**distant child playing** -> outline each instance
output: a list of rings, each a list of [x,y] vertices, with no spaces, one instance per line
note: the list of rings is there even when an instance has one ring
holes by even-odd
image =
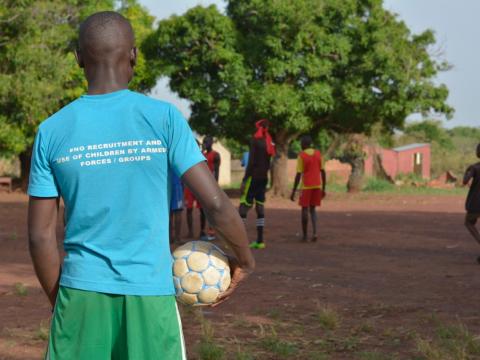
[[[312,241],[317,241],[317,228],[316,207],[321,205],[321,200],[325,197],[326,175],[322,167],[322,157],[320,151],[312,148],[312,140],[310,136],[306,135],[301,138],[301,144],[302,150],[298,156],[297,165],[297,171],[291,196],[291,200],[294,201],[297,188],[303,178],[299,203],[302,208],[301,219],[302,219],[303,241],[307,242],[308,218],[308,213],[310,213],[313,233],[312,237]]]
[[[268,175],[270,168],[271,157],[276,154],[275,146],[269,131],[269,123],[267,119],[262,119],[256,122],[256,131],[251,141],[248,163],[240,190],[241,194],[239,212],[242,219],[246,224],[248,211],[255,205],[257,216],[256,224],[257,230],[257,240],[249,244],[252,249],[265,249],[265,244],[263,236],[263,232],[265,224],[265,210],[266,190],[268,182]]]
[[[463,183],[466,187],[470,182],[470,189],[466,201],[466,210],[467,212],[465,220],[465,225],[468,230],[475,240],[480,244],[480,234],[477,228],[476,229],[476,224],[480,216],[480,162],[479,162],[468,167],[466,171],[464,176]],[[480,144],[477,145],[476,154],[479,159],[480,157]],[[476,259],[480,264],[480,256]]]

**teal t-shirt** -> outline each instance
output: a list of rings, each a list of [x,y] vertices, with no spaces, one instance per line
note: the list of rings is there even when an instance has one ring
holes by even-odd
[[[172,263],[169,245],[169,223],[171,170],[181,177],[189,168],[205,160],[201,153],[187,122],[178,110],[171,105],[128,90],[121,91],[99,95],[84,95],[63,108],[40,125],[34,145],[28,194],[35,197],[62,197],[65,205],[65,233],[64,248],[66,252],[60,282],[62,286],[105,293],[131,295],[173,295]]]

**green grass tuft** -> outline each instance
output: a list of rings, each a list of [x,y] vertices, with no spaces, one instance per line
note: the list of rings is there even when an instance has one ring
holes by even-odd
[[[203,338],[202,338],[200,342],[197,347],[197,351],[200,359],[203,360],[224,360],[225,358],[225,353],[224,349],[215,343],[214,342],[208,341]]]
[[[293,343],[280,339],[278,335],[272,326],[270,334],[267,334],[261,339],[260,344],[263,349],[269,352],[274,355],[276,359],[281,358],[288,358],[293,355],[297,354],[298,350],[296,346]]]
[[[241,351],[240,350],[235,353],[234,358],[236,360],[255,360],[254,356],[253,355],[243,351]]]
[[[366,352],[361,352],[359,355],[359,360],[392,360],[396,357],[391,357],[393,356],[389,354],[389,355],[384,354],[378,351],[364,351]]]
[[[214,331],[212,325],[210,321],[204,319],[203,312],[200,311],[196,313],[196,316],[201,325],[202,331],[200,342],[196,349],[199,356],[200,360],[224,360],[226,355],[225,354],[225,350],[221,346],[217,344],[214,338]]]
[[[460,323],[453,325],[445,325],[439,324],[436,331],[433,339],[417,339],[417,350],[422,355],[422,359],[429,360],[467,360],[477,358],[480,356],[480,339],[472,335],[464,325]]]
[[[340,322],[340,318],[337,312],[334,310],[328,307],[319,307],[319,309],[316,315],[317,318],[322,328],[326,330],[334,330],[339,327]]]
[[[375,177],[371,177],[367,178],[366,183],[363,189],[363,191],[368,192],[384,192],[391,191],[395,189],[395,185],[386,180],[377,178]]]
[[[39,340],[46,341],[48,340],[49,336],[49,328],[42,322],[37,330],[35,334],[35,338]]]
[[[14,291],[15,295],[24,297],[28,295],[28,288],[22,283],[15,283],[14,286]]]

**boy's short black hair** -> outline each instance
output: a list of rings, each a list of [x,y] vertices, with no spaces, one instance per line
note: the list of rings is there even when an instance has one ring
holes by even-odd
[[[302,145],[303,144],[309,146],[313,143],[312,137],[311,136],[307,134],[308,135],[303,135],[300,140]]]

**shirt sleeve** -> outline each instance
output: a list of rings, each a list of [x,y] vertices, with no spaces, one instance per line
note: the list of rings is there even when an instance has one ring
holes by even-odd
[[[40,129],[36,136],[33,148],[29,181],[28,194],[35,197],[58,197],[59,193],[52,169],[45,146],[43,142],[43,138]]]
[[[193,166],[205,160],[195,139],[191,129],[183,116],[175,107],[171,106],[169,110],[169,136],[168,153],[170,166],[176,174],[180,177]]]
[[[300,155],[299,155],[297,159],[297,165],[296,169],[297,173],[303,173],[304,169],[303,161]]]

